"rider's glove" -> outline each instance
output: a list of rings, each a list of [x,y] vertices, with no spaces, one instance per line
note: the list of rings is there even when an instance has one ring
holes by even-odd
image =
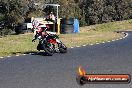
[[[32,42],[35,42],[35,39],[32,39]]]

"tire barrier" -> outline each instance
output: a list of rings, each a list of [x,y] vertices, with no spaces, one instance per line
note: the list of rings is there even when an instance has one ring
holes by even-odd
[[[68,34],[73,33],[73,25],[62,24],[61,27],[61,33],[64,34]]]
[[[20,24],[16,26],[15,25],[15,30],[16,34],[19,34],[30,33],[32,32],[32,29],[27,29],[27,25],[25,24]]]
[[[74,19],[72,18],[68,18],[70,19],[63,18],[65,19],[61,19],[61,24],[73,25],[74,23]]]
[[[74,20],[73,18],[67,19],[66,20],[65,18],[61,20],[61,33],[64,34],[69,34],[73,33],[73,30],[74,26],[73,28]]]
[[[78,33],[79,33],[79,21],[76,19],[71,18],[69,19],[62,19],[61,22],[61,33],[64,34]]]

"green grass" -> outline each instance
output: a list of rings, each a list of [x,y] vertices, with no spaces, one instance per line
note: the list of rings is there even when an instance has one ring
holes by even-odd
[[[32,34],[28,34],[28,35],[23,34],[21,35],[10,35],[6,37],[0,39],[0,47],[1,51],[0,52],[0,56],[14,55],[17,54],[26,53],[30,51],[35,51],[35,45],[36,47],[37,43],[38,42],[34,43],[31,42],[32,38]]]
[[[121,21],[112,22],[108,23],[100,24],[95,25],[95,30],[98,31],[112,31],[125,30],[129,30],[127,29],[132,30],[132,18],[131,20],[127,20]]]
[[[123,36],[123,35],[112,31],[125,30],[132,29],[132,20],[127,20],[125,21],[120,21],[107,23],[94,25],[90,26],[82,27],[80,29],[80,33],[78,34],[62,34],[58,36],[60,36],[60,40],[65,43],[68,47],[72,47],[87,44],[85,45],[98,42],[106,41],[118,38]],[[22,54],[32,52],[37,52],[36,47],[38,42],[36,41],[35,43],[31,42],[33,34],[22,34],[18,35],[9,35],[6,37],[0,38],[0,56],[6,56],[11,55]]]
[[[124,35],[113,32],[102,32],[90,30],[90,31],[83,33],[78,34],[60,35],[60,39],[69,47],[71,47],[83,45],[87,45],[92,43],[93,44],[97,43],[98,41],[98,43],[104,41],[106,41],[122,37]]]

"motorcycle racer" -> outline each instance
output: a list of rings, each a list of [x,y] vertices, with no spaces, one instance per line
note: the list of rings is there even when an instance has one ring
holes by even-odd
[[[33,42],[35,42],[36,39],[39,39],[39,44],[38,42],[37,49],[38,51],[43,50],[47,53],[45,54],[52,56],[55,52],[59,53],[58,52],[62,53],[66,53],[67,52],[67,48],[59,39],[59,37],[56,32],[47,31],[47,29],[49,29],[47,25],[42,25],[41,22],[36,19],[33,19],[32,22],[33,29],[34,31],[34,35],[32,41]]]
[[[42,25],[38,22],[40,21],[38,21],[34,18],[33,17],[32,23],[34,35],[33,36],[32,42],[36,42],[34,41],[38,38],[39,39],[41,39],[43,30],[40,25]]]

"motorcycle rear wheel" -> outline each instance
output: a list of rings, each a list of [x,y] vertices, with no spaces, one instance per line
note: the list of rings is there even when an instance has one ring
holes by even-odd
[[[43,49],[46,53],[47,54],[50,56],[52,56],[54,53],[54,49],[52,45],[51,46],[46,44],[41,45],[43,46]]]
[[[39,51],[44,49],[42,49],[42,44],[39,43],[37,46],[37,50]]]

